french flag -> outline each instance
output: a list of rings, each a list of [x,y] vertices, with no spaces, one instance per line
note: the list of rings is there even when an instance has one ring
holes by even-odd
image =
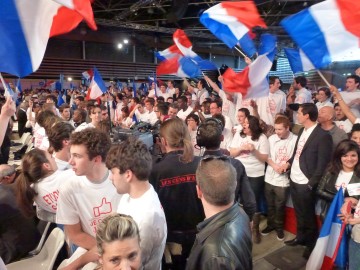
[[[315,68],[311,62],[303,52],[301,49],[285,48],[284,49],[285,53],[287,57],[291,68],[293,72],[294,73],[307,71],[311,70]]]
[[[239,43],[240,46],[249,57],[255,54],[256,50],[250,35],[252,28],[258,26],[265,28],[267,27],[265,23],[261,18],[254,2],[252,1],[243,1],[239,2],[223,2],[208,9],[200,17],[200,22],[214,34],[218,38],[224,42],[231,49]]]
[[[177,46],[175,45],[173,45],[168,48],[162,51],[155,52],[155,55],[159,61],[162,61],[176,57],[181,55],[181,53]]]
[[[341,207],[343,206],[344,198],[342,187],[341,186],[332,202],[327,214],[323,225],[321,229],[320,234],[315,247],[310,256],[306,266],[306,270],[322,270],[333,269],[334,263],[338,266],[345,268],[346,264],[346,249],[344,248],[346,245],[346,235],[344,232],[346,224],[341,221],[338,216],[341,212]],[[340,253],[337,252],[340,250],[344,251]]]
[[[231,92],[240,92],[246,99],[251,98],[256,98],[260,97],[267,96],[269,92],[269,86],[267,76],[272,66],[275,55],[276,41],[276,37],[269,34],[263,34],[261,37],[261,43],[259,51],[260,55],[258,56],[256,60],[249,65],[243,70],[241,72],[237,73],[230,68],[227,69],[223,75],[224,81],[224,90]]]
[[[101,76],[96,67],[94,67],[93,70],[93,77],[88,91],[90,91],[90,94],[88,94],[89,98],[92,99],[96,99],[102,95],[102,94],[106,93],[107,89]]]
[[[0,50],[0,71],[9,73],[20,77],[24,77],[37,70],[42,62],[49,38],[56,35],[67,33],[73,29],[84,19],[90,27],[95,30],[96,26],[93,16],[90,0],[33,0],[29,1],[23,0],[2,0],[0,12],[0,31],[1,35]]]
[[[174,32],[173,36],[173,40],[175,44],[180,51],[183,56],[183,57],[187,57],[199,67],[199,69],[212,70],[217,70],[217,67],[210,61],[204,60],[199,56],[192,50],[192,44],[183,30],[179,29],[178,29]],[[186,61],[188,60],[184,60],[184,62]]]
[[[162,62],[157,66],[156,70],[156,74],[159,75],[174,75],[178,77],[184,78],[186,77],[190,78],[195,77],[201,75],[201,71],[198,66],[190,59],[192,58],[184,57],[175,57],[168,60]]]
[[[82,72],[82,76],[87,80],[91,80],[91,79],[93,75],[93,71],[94,70],[90,69],[89,70]]]
[[[359,18],[360,6],[360,1],[336,0],[327,0],[310,7],[281,21],[281,24],[300,48],[311,61],[315,68],[319,69],[326,66],[334,61],[340,61],[342,57],[360,52],[359,46],[360,30],[360,22]]]

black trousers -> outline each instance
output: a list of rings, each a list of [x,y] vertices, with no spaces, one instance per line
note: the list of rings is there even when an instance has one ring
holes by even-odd
[[[284,224],[285,210],[286,202],[288,197],[289,191],[289,187],[281,187],[272,185],[268,183],[265,183],[265,199],[266,197],[268,211],[267,216],[267,225],[271,228],[278,230],[283,230]]]
[[[290,192],[294,207],[297,221],[297,238],[299,242],[309,247],[314,248],[315,244],[318,237],[318,233],[315,212],[315,190],[310,190],[307,184],[298,184],[290,180]]]

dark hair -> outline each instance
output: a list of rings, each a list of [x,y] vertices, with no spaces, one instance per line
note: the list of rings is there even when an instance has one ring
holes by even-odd
[[[145,101],[145,103],[150,103],[153,107],[155,104],[155,100],[152,98],[147,98]]]
[[[269,79],[269,84],[274,84],[277,78],[280,82],[280,78],[277,76],[270,76]]]
[[[37,194],[31,185],[37,183],[41,179],[52,173],[51,171],[44,170],[43,165],[45,163],[49,163],[49,160],[46,158],[45,151],[36,148],[25,154],[22,160],[22,170],[20,174],[16,180],[16,198],[20,209],[25,216],[29,217],[35,214],[33,207],[34,198]]]
[[[263,129],[261,128],[259,119],[257,117],[250,115],[247,118],[249,124],[249,128],[251,132],[251,138],[253,141],[257,141],[260,137],[263,132]],[[246,136],[244,132],[243,134],[243,131],[241,131],[240,135],[244,137]]]
[[[304,104],[299,104],[299,108],[302,108],[302,114],[304,115],[308,114],[309,115],[309,119],[313,122],[316,122],[318,117],[318,110],[315,104],[311,103],[302,103]]]
[[[79,119],[80,117],[79,121],[80,119],[79,123],[82,123],[86,121],[87,114],[86,110],[78,108],[78,110],[77,108],[74,112],[73,120],[76,120],[74,119],[75,113],[76,111],[78,114]]]
[[[121,112],[124,112],[127,118],[129,116],[130,112],[128,106],[125,106],[121,108]]]
[[[170,105],[169,103],[169,108],[171,108],[179,110],[179,107],[177,103],[171,103]]]
[[[215,103],[216,104],[218,108],[222,108],[222,103],[221,99],[216,99],[212,101],[211,100],[210,104]]]
[[[168,114],[168,110],[169,108],[167,104],[165,103],[158,103],[156,106],[157,110],[159,111],[161,115],[166,115]]]
[[[348,75],[346,79],[354,79],[355,83],[360,83],[360,77],[357,75],[350,75],[349,77]]]
[[[327,87],[322,87],[318,89],[318,92],[323,91],[328,98],[332,97],[331,96],[331,93],[329,88]]]
[[[205,147],[207,149],[217,149],[220,147],[222,135],[222,127],[219,122],[215,121],[210,121],[210,119],[214,120],[214,118],[209,118],[205,120],[205,122],[200,124],[197,131],[197,135],[196,137],[197,141],[197,145],[201,147]]]
[[[240,111],[243,112],[245,114],[246,118],[250,115],[250,111],[246,108],[241,108],[237,111],[240,112]]]
[[[295,77],[295,82],[299,84],[303,87],[305,87],[307,85],[307,81],[306,77],[302,76],[299,76]]]
[[[209,160],[205,159],[210,157],[205,157],[200,163],[197,169],[196,174],[196,181],[205,199],[209,204],[217,206],[224,206],[229,204],[234,201],[235,197],[235,191],[237,183],[236,178],[237,178],[237,174],[235,169],[229,161],[230,160],[223,160],[220,158],[216,158]]]
[[[65,122],[61,122],[57,123],[49,130],[48,135],[50,146],[52,146],[55,151],[56,152],[57,152],[63,149],[63,140],[70,140],[70,137],[73,131],[74,131],[74,127],[69,123]]]
[[[343,168],[341,160],[341,157],[345,155],[347,153],[351,151],[355,151],[358,155],[359,160],[354,169],[354,172],[357,177],[360,177],[360,149],[356,142],[347,139],[340,142],[335,149],[333,155],[333,157],[328,166],[328,170],[331,174],[336,175],[340,174],[339,173]]]
[[[97,156],[100,155],[102,159],[102,162],[105,162],[106,157],[107,153],[110,149],[111,143],[109,136],[105,133],[97,129],[93,128],[87,128],[81,131],[72,133],[70,139],[71,145],[85,145],[90,161]]]
[[[65,109],[70,109],[70,108],[69,104],[65,103],[63,104],[59,107],[59,111],[61,114],[64,110]]]
[[[224,130],[226,123],[225,117],[220,113],[216,114],[215,113],[212,117],[212,118],[217,119],[222,123],[222,130]]]
[[[52,99],[56,106],[57,102],[57,98],[53,95],[51,94],[46,96],[46,101],[48,99]]]
[[[185,119],[185,122],[187,122],[187,120],[191,118],[195,121],[198,126],[200,122],[199,116],[194,113],[190,113]]]
[[[36,122],[42,127],[44,126],[44,122],[47,121],[45,120],[53,116],[55,116],[55,115],[52,111],[46,110],[42,110],[44,111],[41,111],[37,114],[36,118]]]
[[[84,96],[78,96],[74,99],[78,99],[80,101],[84,101],[84,99],[85,101]]]
[[[351,138],[354,132],[359,132],[360,130],[360,124],[359,123],[355,123],[352,128],[349,134],[350,139]]]
[[[133,137],[129,137],[129,138],[118,145],[112,146],[107,156],[106,161],[106,165],[108,169],[117,168],[120,170],[120,173],[124,173],[127,170],[131,170],[138,180],[147,180],[150,175],[152,167],[152,158],[150,153],[146,145],[141,141]]]

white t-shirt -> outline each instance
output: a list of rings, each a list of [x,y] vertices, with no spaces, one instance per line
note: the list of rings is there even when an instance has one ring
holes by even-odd
[[[145,113],[140,113],[137,108],[135,111],[135,115],[139,123],[140,122],[145,122],[149,121],[148,115],[146,111],[143,112]]]
[[[152,125],[154,125],[158,120],[158,119],[155,112],[153,110],[152,112],[148,113],[150,112],[146,112],[143,114],[139,114],[141,115],[140,120],[144,122],[149,123]]]
[[[286,94],[280,90],[278,90],[274,93],[269,92],[269,96],[256,99],[256,102],[258,106],[258,112],[260,117],[266,124],[271,125],[273,126],[274,124],[275,115],[281,111],[285,112],[286,106]]]
[[[249,177],[259,177],[265,175],[265,164],[257,159],[253,153],[243,151],[240,155],[235,158],[241,161],[245,167],[246,172]],[[240,133],[236,132],[229,148],[239,148],[245,144],[253,144],[256,150],[257,150],[262,154],[269,154],[269,142],[267,137],[262,133],[257,141],[252,141],[251,136],[241,137]]]
[[[341,129],[345,131],[346,133],[350,133],[353,125],[349,119],[347,119],[343,121],[334,121],[334,122],[336,125],[337,126]]]
[[[183,109],[179,110],[177,114],[177,118],[178,117],[184,121],[185,121],[186,118],[193,110],[194,109],[189,106],[186,111],[183,111]]]
[[[234,102],[231,101],[227,99],[227,97],[224,91],[222,90],[220,90],[219,95],[222,100],[223,104],[222,105],[222,114],[229,117],[233,125],[237,122],[236,119],[236,113],[235,106]]]
[[[67,182],[69,178],[70,178],[76,175],[72,170],[60,171],[58,170],[49,176],[42,179],[34,185],[34,189],[38,195],[34,199],[37,206],[44,210],[52,213],[56,213],[57,207],[57,203],[59,195],[59,187]]]
[[[128,194],[124,194],[121,198],[117,212],[122,214],[131,215],[139,227],[140,238],[141,240],[140,245],[142,253],[142,262],[145,269],[161,269],[161,262],[165,246],[167,234],[167,228],[165,215],[157,194],[152,186],[150,184],[150,189],[143,194],[140,198],[133,199]]]
[[[44,138],[47,137],[46,134],[45,130],[42,126],[41,128],[36,122],[37,128],[35,128],[34,135],[34,146],[35,148],[39,148],[41,145]]]
[[[75,176],[59,187],[60,195],[58,199],[58,206],[56,218],[56,224],[74,225],[80,222],[84,232],[95,237],[97,224],[102,221],[104,217],[113,212],[116,212],[121,197],[118,193],[108,177],[106,180],[99,184],[91,182],[84,176]]]
[[[307,184],[309,180],[300,169],[300,164],[299,162],[301,153],[306,142],[313,131],[316,127],[317,126],[316,124],[306,130],[303,131],[299,139],[299,140],[293,162],[291,168],[291,170],[290,177],[292,181],[298,184]]]
[[[197,139],[196,138],[197,134],[197,130],[191,130],[193,131],[189,131],[191,139],[192,145],[193,145],[194,155],[196,156],[200,156],[201,154],[200,148],[199,147],[195,147],[197,143]]]
[[[72,166],[67,162],[59,159],[54,156],[55,161],[57,165],[58,171],[64,171],[72,168]]]
[[[275,134],[269,137],[270,154],[269,157],[273,162],[279,165],[285,164],[291,157],[295,148],[296,140],[297,140],[297,136],[290,132],[289,136],[285,139],[281,139]],[[265,182],[275,186],[285,187],[289,186],[289,178],[288,174],[279,174],[274,170],[272,166],[268,165],[266,170],[265,177]]]
[[[338,191],[342,185],[343,191],[345,191],[345,189],[349,183],[352,177],[354,172],[345,172],[342,170],[340,171],[335,184],[335,187]]]
[[[348,104],[353,100],[359,98],[360,98],[360,90],[357,90],[353,92],[344,91],[340,92],[342,98],[346,104]],[[351,110],[355,116],[356,117],[360,117],[360,105],[354,105],[350,107]]]
[[[334,107],[334,105],[329,99],[325,100],[327,101],[321,102],[320,101],[316,103],[317,109],[319,110],[324,107],[326,106],[333,107]]]
[[[224,149],[229,149],[230,146],[233,139],[233,134],[232,132],[233,124],[231,120],[228,116],[224,115],[223,115],[225,119],[225,126],[223,131],[222,134],[224,138],[220,145],[221,148]]]
[[[76,128],[74,132],[78,132],[83,130],[87,128],[95,128],[95,127],[92,123],[88,123],[84,122],[77,127]]]
[[[302,88],[296,92],[296,97],[294,103],[302,104],[305,103],[313,103],[311,93],[306,88]],[[294,124],[298,124],[298,121],[296,116],[297,112],[295,110],[293,113],[293,120]]]

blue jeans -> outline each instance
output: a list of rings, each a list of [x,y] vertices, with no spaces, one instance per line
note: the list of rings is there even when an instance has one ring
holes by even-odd
[[[349,270],[359,270],[360,264],[360,243],[355,242],[352,238],[350,238],[349,243]]]

